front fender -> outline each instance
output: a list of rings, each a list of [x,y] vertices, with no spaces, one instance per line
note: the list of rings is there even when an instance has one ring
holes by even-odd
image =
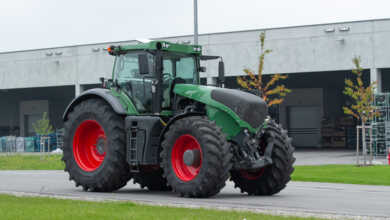
[[[207,115],[210,120],[215,121],[215,122],[222,130],[226,135],[229,140],[238,135],[242,128],[233,117],[226,112],[224,111],[209,105],[207,105],[206,108]]]
[[[178,120],[186,117],[195,116],[202,116],[205,114],[194,112],[188,112],[190,113],[185,113],[177,115],[171,118],[164,126],[164,127],[161,132],[160,137],[160,144],[163,141],[164,137],[164,135],[168,130],[172,124]]]
[[[99,98],[105,100],[113,109],[116,113],[121,115],[125,115],[129,113],[129,111],[125,105],[121,103],[120,98],[114,95],[111,90],[107,89],[95,88],[96,89],[91,89],[84,92],[74,99],[72,101],[67,107],[63,115],[63,120],[66,120],[69,113],[74,107],[75,106],[81,102],[87,99],[94,98]],[[135,109],[134,107],[134,111],[136,111]]]

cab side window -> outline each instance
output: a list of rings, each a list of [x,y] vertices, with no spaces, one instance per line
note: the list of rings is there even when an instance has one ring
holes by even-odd
[[[127,94],[132,101],[136,108],[139,113],[148,113],[152,112],[152,80],[151,78],[154,74],[154,56],[147,53],[149,69],[148,67],[149,73],[140,74],[139,59],[140,54],[144,55],[144,52],[136,52],[124,54],[117,56],[115,63],[114,74],[118,83],[121,87]]]
[[[179,60],[178,59],[177,66],[176,64],[177,70],[176,77],[184,79],[186,82],[187,83],[196,83],[195,80],[194,76],[195,74],[195,61],[193,57],[184,57]]]

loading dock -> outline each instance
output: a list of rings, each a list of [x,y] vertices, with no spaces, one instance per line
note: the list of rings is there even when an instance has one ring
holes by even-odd
[[[7,136],[11,135],[16,136],[32,136],[35,134],[31,125],[41,118],[44,112],[47,112],[49,120],[54,128],[62,128],[63,123],[62,120],[62,114],[67,105],[75,96],[75,90],[74,86],[62,86],[60,87],[48,87],[36,88],[18,89],[0,90],[0,98],[2,107],[0,109],[0,136]]]
[[[357,121],[343,113],[342,106],[352,103],[343,93],[344,87],[344,79],[354,77],[351,70],[344,71],[332,71],[288,74],[289,77],[282,83],[293,91],[287,96],[282,104],[272,110],[273,117],[276,117],[283,126],[288,129],[289,134],[293,139],[294,146],[299,147],[326,147],[349,148],[354,148],[356,144],[356,127]],[[236,77],[227,77],[227,87],[235,88],[239,88],[236,82]],[[370,81],[370,70],[364,70],[363,77],[363,81],[367,86]],[[265,82],[270,79],[270,75],[265,75]]]

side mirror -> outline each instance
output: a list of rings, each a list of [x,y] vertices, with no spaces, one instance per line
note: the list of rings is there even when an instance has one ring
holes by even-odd
[[[106,88],[106,82],[104,77],[100,77],[99,80],[101,83],[102,88]]]
[[[138,55],[139,65],[139,73],[142,74],[148,74],[149,72],[149,64],[147,54],[140,54]]]
[[[218,66],[218,79],[217,81],[219,82],[217,82],[219,86],[224,87],[225,79],[225,70],[224,63],[221,59],[221,61],[219,61]]]
[[[199,72],[206,72],[206,67],[202,66],[199,68]]]

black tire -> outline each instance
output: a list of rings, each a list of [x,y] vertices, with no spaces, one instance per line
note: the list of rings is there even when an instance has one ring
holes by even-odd
[[[272,156],[273,164],[266,167],[259,171],[253,173],[249,171],[231,171],[231,180],[235,183],[235,187],[241,188],[241,192],[245,192],[251,195],[272,195],[277,193],[286,187],[286,184],[292,179],[290,177],[294,170],[293,164],[295,161],[293,154],[294,149],[291,143],[291,139],[287,135],[287,130],[282,129],[281,125],[277,125],[274,121],[270,121],[266,129],[265,134],[261,141],[263,143],[262,146],[266,146],[270,141],[274,141]]]
[[[143,170],[138,173],[133,174],[133,181],[135,184],[139,184],[142,189],[146,188],[151,191],[170,191],[173,189],[167,185],[167,181],[166,180],[163,176],[163,172],[161,168],[160,169],[154,170]]]
[[[65,171],[69,173],[69,179],[74,181],[76,186],[82,186],[84,191],[108,192],[117,190],[126,185],[126,184],[131,177],[128,164],[126,160],[126,151],[124,123],[123,118],[115,113],[111,107],[104,101],[100,99],[88,99],[76,105],[73,110],[69,113],[68,118],[64,124],[65,131],[64,138],[63,160],[65,163]],[[103,151],[103,160],[99,165],[95,165],[91,170],[87,170],[80,165],[80,161],[84,161],[88,166],[88,158],[83,160],[78,158],[82,156],[75,156],[74,149],[82,149],[87,144],[75,144],[91,137],[90,128],[85,128],[85,133],[75,133],[80,131],[82,125],[88,123],[97,123],[104,132]],[[81,152],[80,155],[85,153]],[[97,138],[95,140],[101,140]]]
[[[232,166],[232,155],[230,151],[230,146],[221,130],[214,122],[210,121],[205,117],[197,116],[191,116],[186,118],[180,119],[173,123],[165,134],[162,144],[161,161],[162,159],[161,166],[164,172],[164,176],[167,180],[168,185],[171,186],[174,191],[185,197],[209,197],[217,194],[225,185],[225,183],[229,176],[229,172]],[[174,167],[178,165],[173,165],[171,161],[171,156],[174,155],[175,143],[184,136],[187,137],[194,138],[201,150],[201,161],[199,166],[198,164],[198,173],[194,175],[193,179],[185,180],[176,173]]]

